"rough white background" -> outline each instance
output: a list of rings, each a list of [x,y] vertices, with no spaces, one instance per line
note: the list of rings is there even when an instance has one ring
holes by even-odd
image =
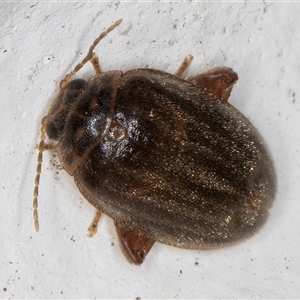
[[[11,3],[0,2],[0,29],[1,135],[0,154],[1,164],[0,181],[2,193],[0,199],[0,297],[5,298],[168,298],[300,298],[300,186],[299,182],[300,116],[300,3],[253,2],[247,1],[238,3],[194,2],[116,2],[39,3],[35,2]],[[96,47],[103,70],[116,69],[126,70],[139,67],[151,67],[174,73],[185,55],[192,54],[195,59],[185,75],[190,75],[214,66],[230,66],[240,75],[229,101],[245,114],[259,130],[269,146],[276,165],[278,177],[278,194],[268,222],[259,233],[249,240],[229,248],[213,251],[196,251],[177,249],[156,243],[141,267],[130,265],[120,253],[111,220],[103,215],[98,233],[92,240],[85,235],[95,211],[76,190],[73,180],[53,165],[53,153],[45,153],[40,189],[39,206],[40,232],[34,232],[32,217],[32,195],[37,156],[35,146],[39,139],[40,120],[46,113],[50,101],[59,90],[58,83],[86,53],[94,38],[114,21],[123,17],[123,24]],[[89,65],[77,75],[87,78],[94,73]]]

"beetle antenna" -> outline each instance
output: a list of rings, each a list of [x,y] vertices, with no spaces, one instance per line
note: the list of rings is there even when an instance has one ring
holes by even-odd
[[[88,61],[92,59],[94,49],[100,41],[101,40],[110,32],[116,28],[122,21],[122,19],[119,19],[112,25],[99,35],[94,41],[89,50],[87,54],[81,62],[75,66],[75,67],[70,73],[66,75],[64,79],[61,80],[60,84],[60,88],[61,90],[65,88],[67,84],[71,77],[81,69]]]
[[[41,137],[40,141],[38,145],[38,149],[39,151],[37,161],[37,166],[35,180],[35,185],[33,195],[34,196],[33,203],[33,210],[34,226],[36,231],[39,231],[38,210],[38,194],[40,179],[41,169],[43,157],[43,151],[49,148],[45,145],[45,138],[46,128],[47,116],[46,116],[42,119],[41,124]]]
[[[33,210],[34,226],[36,231],[39,231],[38,210],[38,197],[40,178],[41,171],[43,158],[43,150],[52,150],[56,149],[57,145],[47,144],[45,143],[46,131],[47,115],[41,120],[41,138],[37,148],[39,151],[37,161],[37,166],[35,179],[35,183],[33,195],[34,199],[33,200]],[[122,21],[122,19],[118,19],[114,24],[109,27],[96,38],[93,43],[90,47],[88,53],[80,63],[76,65],[74,69],[61,80],[60,85],[60,89],[63,90],[66,86],[71,77],[77,72],[89,61],[93,59],[93,50],[97,45],[106,35],[117,27]]]

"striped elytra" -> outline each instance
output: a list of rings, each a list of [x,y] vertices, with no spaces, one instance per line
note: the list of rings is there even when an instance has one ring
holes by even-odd
[[[122,252],[131,263],[141,264],[155,242],[188,249],[212,249],[230,245],[253,235],[265,222],[274,199],[276,186],[276,176],[270,155],[261,136],[245,116],[227,102],[232,86],[237,80],[237,74],[228,68],[215,68],[184,79],[180,77],[182,68],[175,75],[152,69],[136,69],[125,72],[119,71],[101,72],[96,55],[91,54],[79,68],[87,61],[92,61],[97,74],[86,81],[80,79],[70,80],[74,72],[62,80],[61,89],[44,120],[42,132],[56,143],[55,150],[65,171],[73,177],[80,192],[97,210],[109,216],[114,221]],[[40,145],[40,152],[50,147]]]

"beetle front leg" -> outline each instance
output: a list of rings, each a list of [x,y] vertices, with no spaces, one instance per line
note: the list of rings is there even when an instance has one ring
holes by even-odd
[[[90,61],[92,64],[95,70],[96,74],[100,74],[101,72],[101,70],[98,57],[95,53],[93,53],[92,58],[91,57]]]

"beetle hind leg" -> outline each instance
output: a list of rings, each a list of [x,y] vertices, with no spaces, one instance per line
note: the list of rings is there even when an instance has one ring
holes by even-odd
[[[115,226],[119,241],[119,245],[123,254],[127,259],[131,263],[138,265],[142,264],[147,254],[150,250],[155,242],[154,240],[149,238],[141,231],[135,229],[131,229],[126,226],[118,224],[115,221]]]
[[[215,96],[224,101],[227,101],[230,95],[233,86],[236,82],[238,80],[238,76],[232,69],[224,67],[216,67],[218,68],[213,68],[206,71],[200,73],[196,75],[187,77],[186,80],[194,83],[197,88],[206,90],[209,93]]]

